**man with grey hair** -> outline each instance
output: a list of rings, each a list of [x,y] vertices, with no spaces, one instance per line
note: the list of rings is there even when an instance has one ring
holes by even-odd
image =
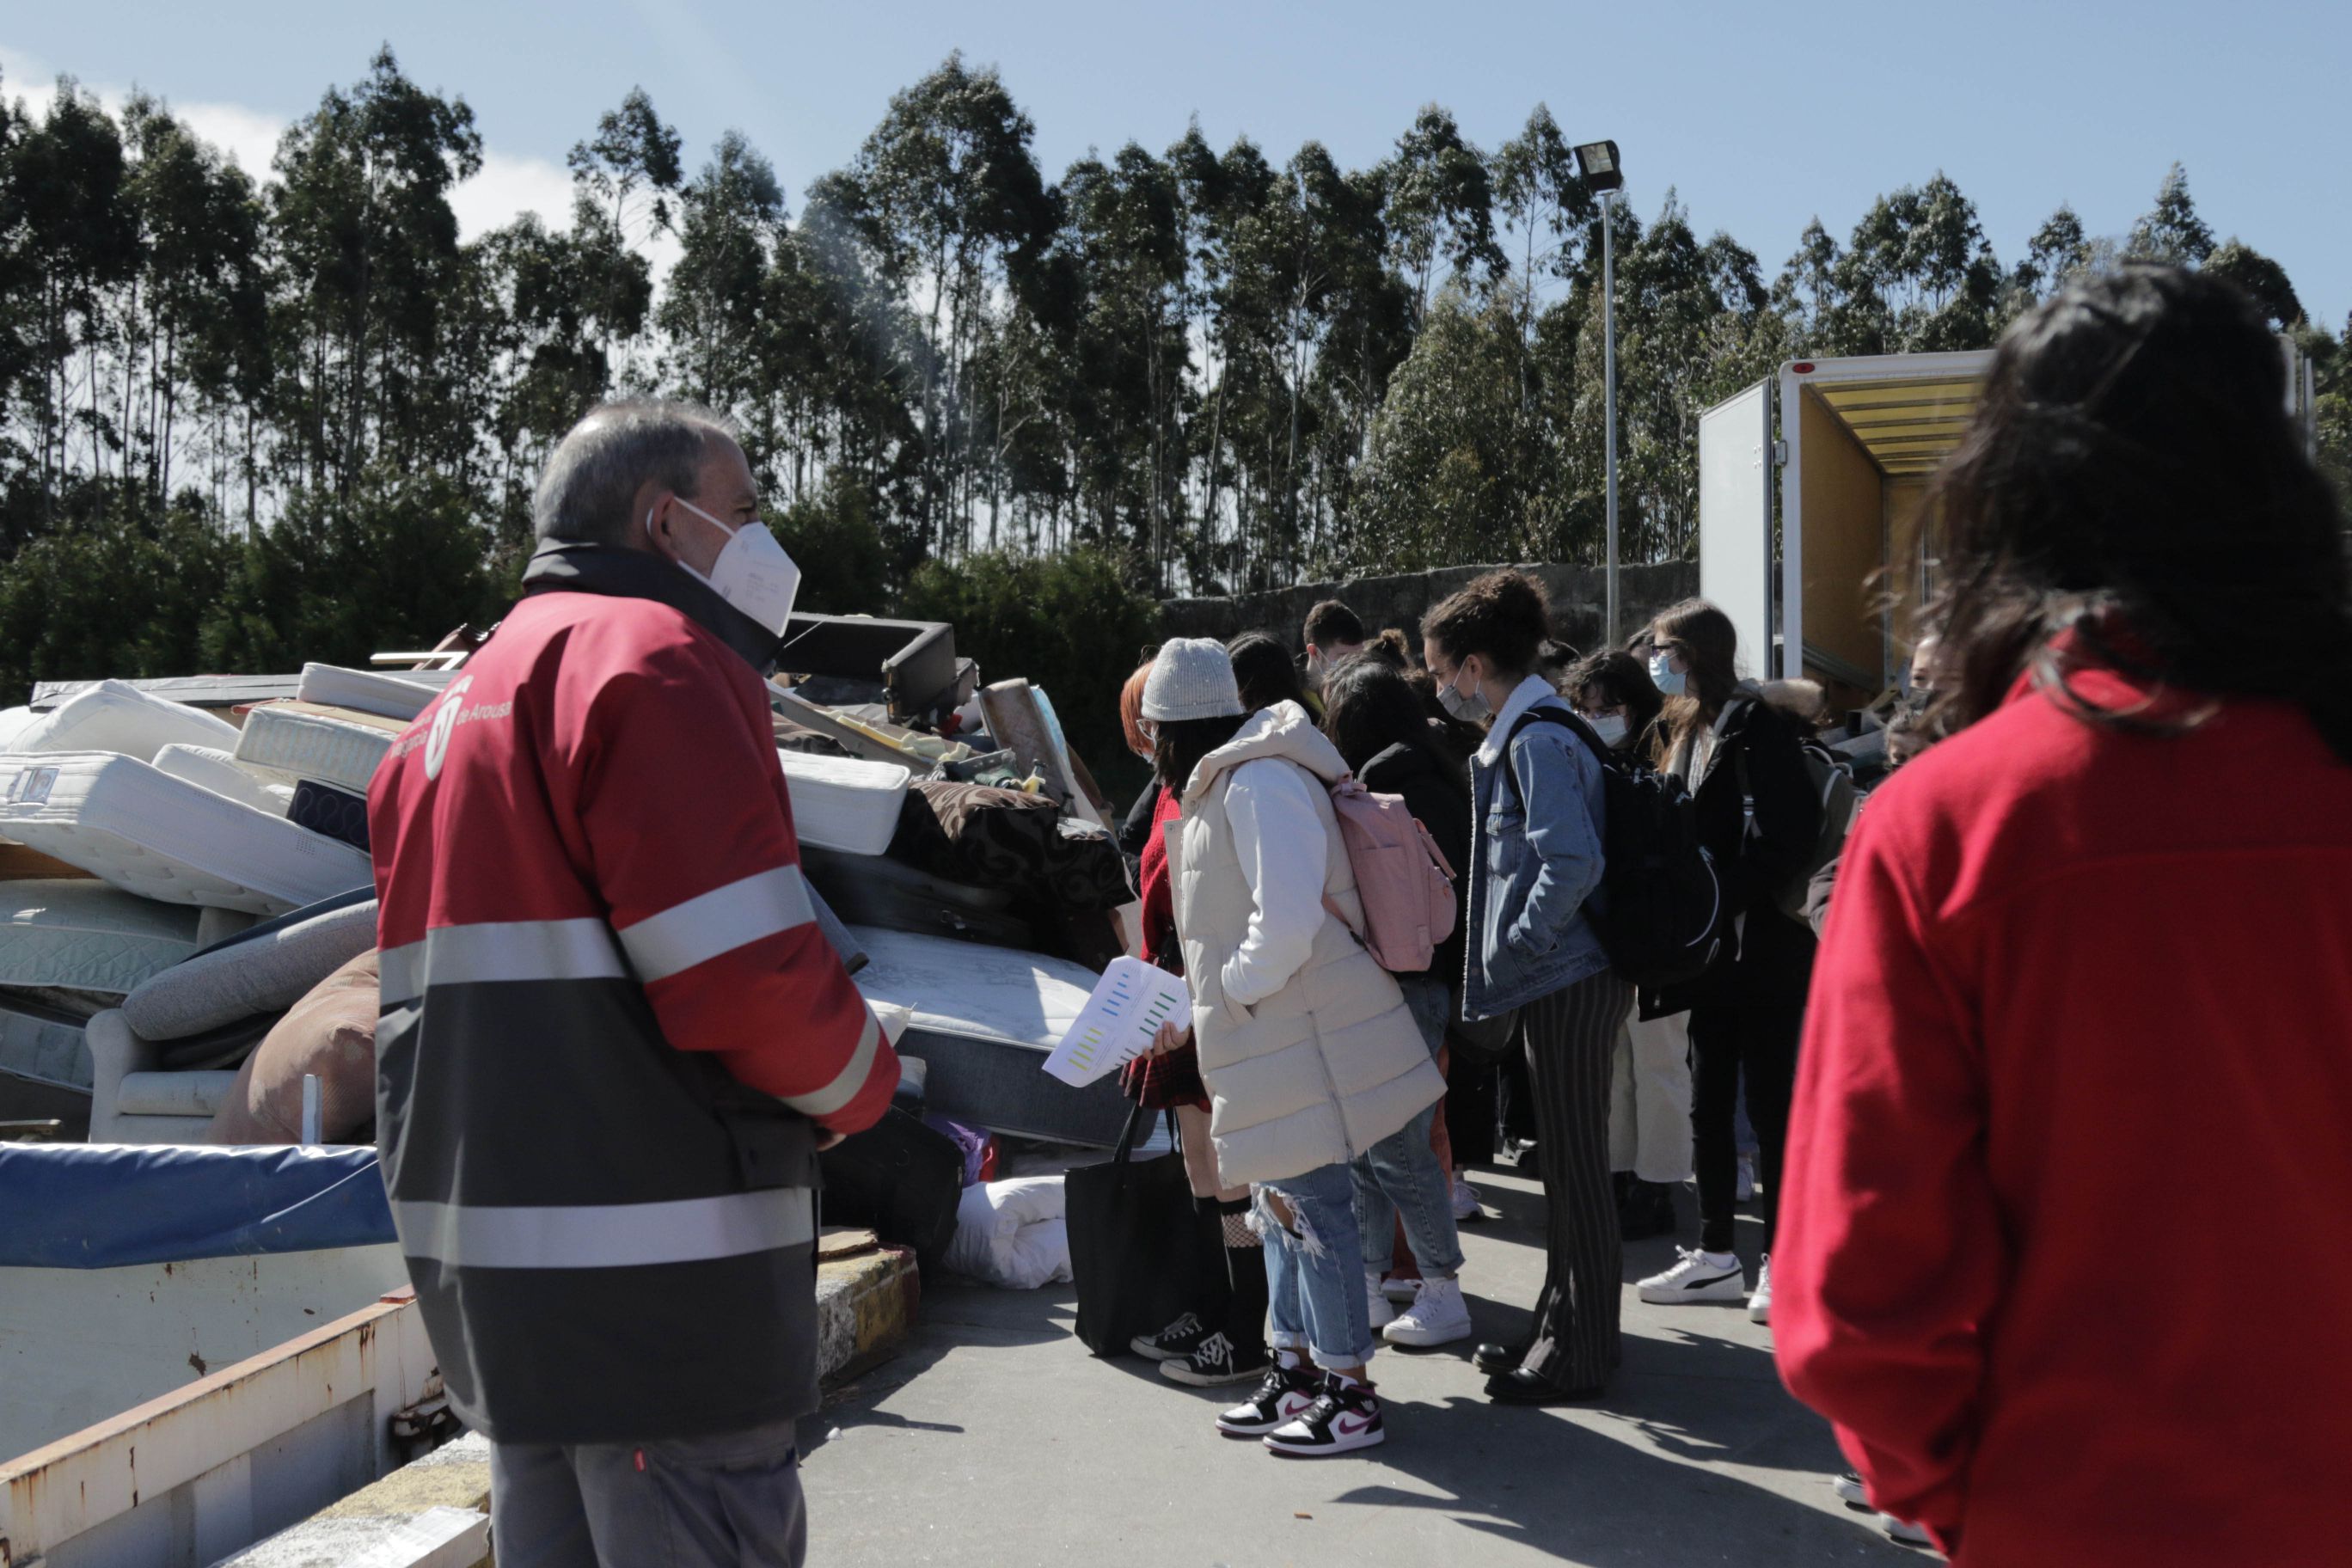
[[[762,521],[745,455],[721,421],[688,406],[630,402],[596,408],[560,445],[541,478],[524,599],[388,754],[371,788],[370,824],[382,913],[378,1114],[383,1168],[402,1246],[453,1405],[493,1446],[493,1540],[502,1568],[800,1564],[806,1550],[793,1423],[817,1405],[814,1240],[817,1151],[881,1118],[899,1079],[896,1054],[812,917],[762,679],[788,620],[797,573]]]

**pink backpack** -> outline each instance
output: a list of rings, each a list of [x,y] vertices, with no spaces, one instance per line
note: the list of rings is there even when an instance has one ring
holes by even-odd
[[[1458,918],[1453,870],[1424,825],[1413,816],[1402,796],[1372,793],[1350,774],[1330,786],[1329,795],[1364,912],[1364,931],[1350,930],[1383,968],[1397,973],[1418,973],[1431,966],[1435,947],[1452,934]],[[1345,925],[1349,924],[1328,895],[1324,906]]]

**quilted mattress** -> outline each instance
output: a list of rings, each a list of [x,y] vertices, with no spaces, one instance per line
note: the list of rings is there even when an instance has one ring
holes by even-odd
[[[306,663],[298,684],[298,696],[302,701],[399,720],[404,723],[417,717],[438,696],[438,689],[376,671],[354,669],[318,663]]]
[[[122,996],[158,972],[183,961],[197,950],[198,911],[192,907],[158,903],[96,880],[19,880],[0,885],[0,985],[68,989]]]
[[[1116,1144],[1129,1109],[1113,1075],[1079,1089],[1045,1075],[1042,1063],[1087,1003],[1098,976],[1080,964],[1055,958],[938,937],[858,926],[851,931],[869,957],[855,982],[869,1000],[909,1008],[914,1019],[898,1046],[900,1055],[928,1063],[927,1106],[934,1113],[1006,1133],[1102,1147]]]
[[[308,779],[365,796],[376,767],[406,724],[379,716],[309,703],[289,702],[254,707],[237,738],[234,757],[238,764],[289,785]]]
[[[0,1070],[43,1082],[85,1089],[91,1086],[92,1069],[82,1028],[0,1005]]]
[[[7,747],[11,752],[113,752],[151,763],[165,744],[180,743],[223,749],[236,744],[237,729],[217,716],[142,691],[121,681],[107,680],[82,690],[15,735]]]
[[[103,752],[0,757],[0,832],[128,891],[166,903],[205,905],[270,916],[373,881],[368,855],[163,772],[136,759]]]
[[[237,765],[227,751],[178,744],[167,745],[154,758],[154,765],[163,773],[197,784],[221,795],[281,817],[289,815],[293,791],[286,785],[270,784]]]
[[[898,764],[826,756],[779,749],[797,835],[802,842],[841,852],[877,857],[885,853],[894,835],[912,773]]]

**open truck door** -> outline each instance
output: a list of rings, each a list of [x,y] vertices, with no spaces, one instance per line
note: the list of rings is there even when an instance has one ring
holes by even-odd
[[[1741,658],[1759,679],[1778,673],[1774,664],[1773,546],[1772,382],[1759,382],[1702,413],[1699,422],[1700,595],[1724,611],[1735,626]]]

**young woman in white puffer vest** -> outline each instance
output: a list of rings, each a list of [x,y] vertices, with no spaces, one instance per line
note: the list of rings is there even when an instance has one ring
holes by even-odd
[[[1303,708],[1285,700],[1246,717],[1225,649],[1207,639],[1177,639],[1161,647],[1142,699],[1143,717],[1156,727],[1156,770],[1182,796],[1181,818],[1167,826],[1176,928],[1184,953],[1201,1072],[1213,1101],[1211,1132],[1223,1181],[1253,1186],[1253,1225],[1265,1236],[1275,1365],[1253,1399],[1218,1415],[1219,1429],[1286,1455],[1321,1458],[1383,1442],[1384,1414],[1368,1373],[1372,1353],[1351,1164],[1356,1155],[1400,1131],[1442,1096],[1444,1085],[1396,984],[1349,931],[1362,910],[1327,791],[1348,769]]]

